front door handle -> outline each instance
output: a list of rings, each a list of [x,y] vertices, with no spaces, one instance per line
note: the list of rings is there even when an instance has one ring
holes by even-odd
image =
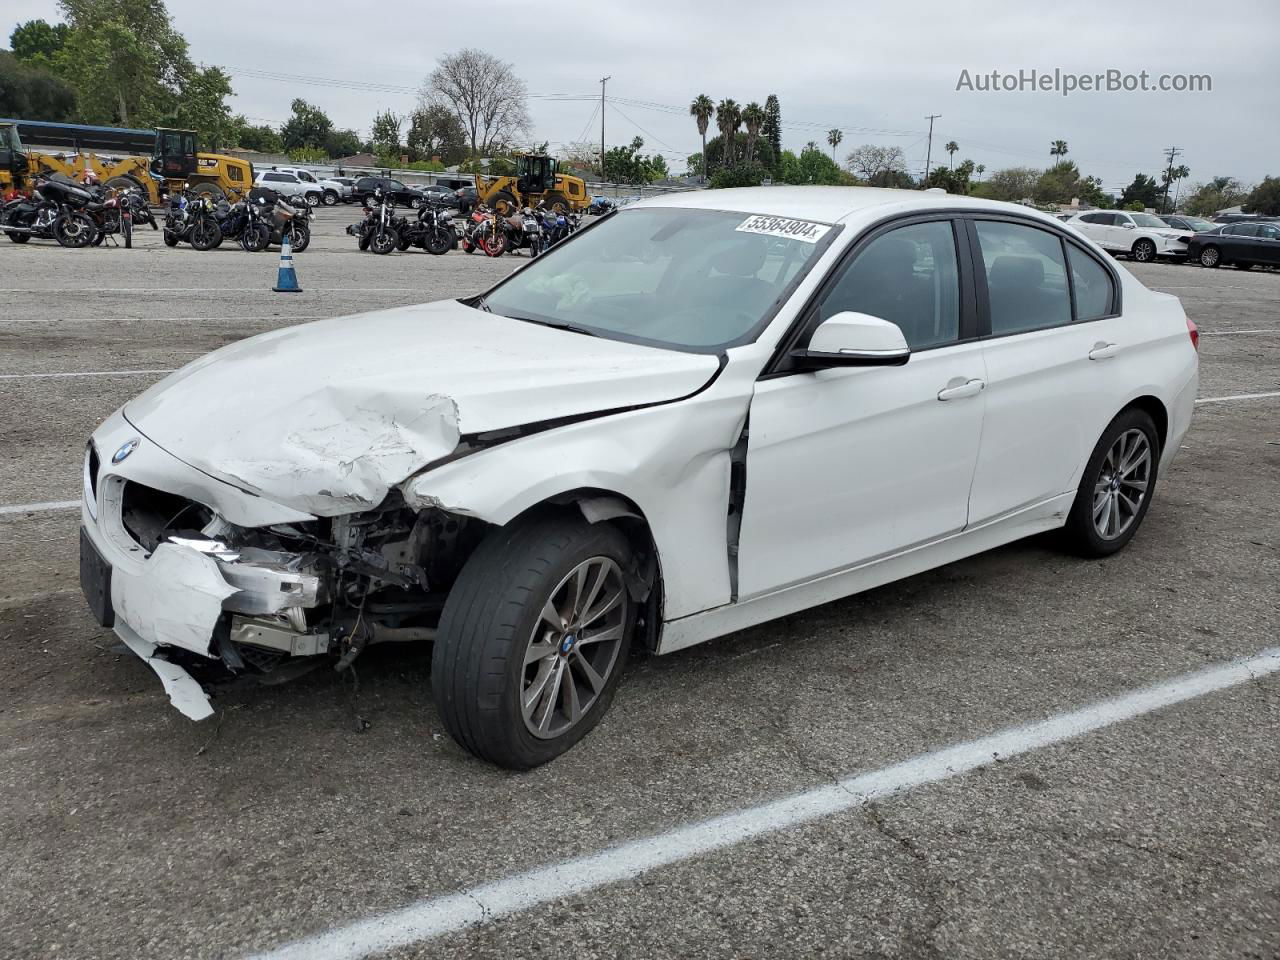
[[[976,396],[985,388],[985,381],[981,379],[967,379],[956,377],[938,393],[937,400],[946,401]]]
[[[1114,343],[1104,342],[1100,341],[1089,351],[1088,355],[1089,359],[1097,361],[1109,359],[1115,357],[1119,349],[1118,345]]]

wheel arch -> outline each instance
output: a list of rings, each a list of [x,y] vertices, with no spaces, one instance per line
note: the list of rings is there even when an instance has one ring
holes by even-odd
[[[1162,455],[1167,442],[1169,426],[1169,412],[1164,403],[1157,397],[1151,394],[1144,394],[1133,399],[1118,412],[1117,416],[1131,409],[1138,409],[1148,414],[1156,426]]]

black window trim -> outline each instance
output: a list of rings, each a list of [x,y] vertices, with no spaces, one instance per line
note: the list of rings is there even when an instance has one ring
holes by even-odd
[[[956,340],[912,350],[912,354],[953,347],[978,340],[979,323],[978,304],[973,280],[974,272],[970,244],[963,239],[963,207],[933,210],[891,215],[873,223],[851,242],[817,287],[810,295],[778,343],[758,378],[762,380],[807,373],[792,366],[790,353],[816,329],[819,305],[853,261],[872,241],[898,228],[929,222],[950,222],[956,251],[960,296],[959,332]]]
[[[1122,288],[1118,273],[1113,264],[1101,258],[1067,231],[1034,219],[1001,212],[984,212],[966,211],[962,219],[966,220],[974,282],[978,295],[980,333],[977,339],[986,341],[1030,334],[1109,319],[1114,319],[1122,315]],[[984,264],[976,225],[977,221],[999,221],[1040,229],[1057,237],[1061,245],[1071,308],[1071,319],[1069,323],[997,334],[991,331],[990,301],[985,268],[977,269],[977,264]],[[1078,315],[1077,302],[1067,247],[1072,247],[1089,257],[1104,270],[1110,279],[1112,292],[1110,310],[1102,316],[1082,320]]]

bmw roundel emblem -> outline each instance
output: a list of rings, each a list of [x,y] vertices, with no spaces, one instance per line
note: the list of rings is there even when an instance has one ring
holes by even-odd
[[[140,438],[133,438],[124,443],[116,450],[111,459],[112,464],[119,464],[134,452],[140,443]]]

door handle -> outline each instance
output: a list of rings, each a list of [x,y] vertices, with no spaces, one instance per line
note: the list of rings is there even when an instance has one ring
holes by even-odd
[[[1114,343],[1104,342],[1099,341],[1089,352],[1088,359],[1097,361],[1109,359],[1115,357],[1119,349],[1118,345]]]
[[[955,378],[937,394],[937,400],[946,401],[976,396],[985,388],[985,381],[981,379],[973,379]]]

